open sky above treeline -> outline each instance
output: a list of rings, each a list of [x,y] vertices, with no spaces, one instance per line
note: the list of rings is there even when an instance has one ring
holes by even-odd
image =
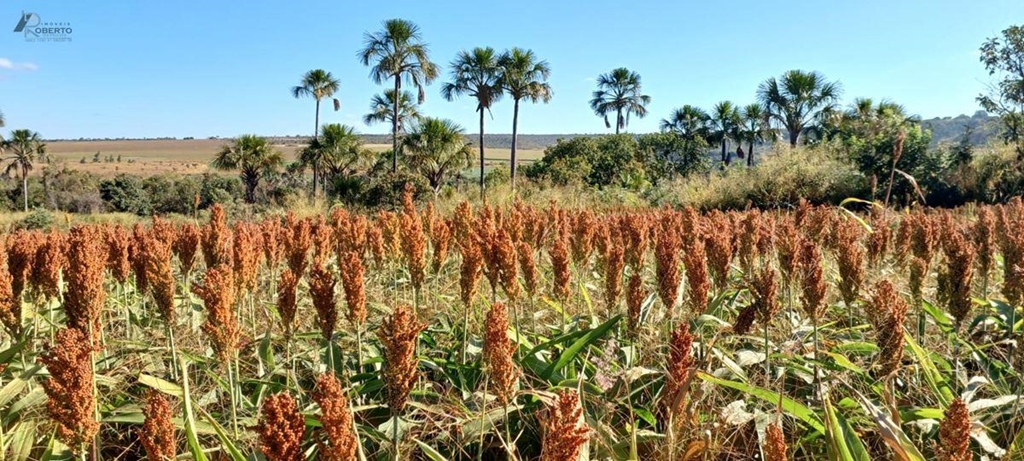
[[[448,64],[459,50],[480,46],[529,48],[551,64],[554,97],[550,104],[524,105],[519,132],[537,134],[610,132],[588,106],[597,76],[621,65],[641,74],[644,92],[652,97],[648,118],[630,120],[629,131],[650,132],[674,108],[688,103],[708,109],[722,99],[744,104],[754,101],[757,84],[790,69],[815,70],[842,83],[845,104],[857,97],[894,100],[924,118],[974,113],[978,108],[975,98],[991,81],[977,57],[980,44],[1024,16],[1024,2],[1013,0],[974,2],[931,0],[835,2],[810,1],[764,2],[556,2],[527,0],[511,2],[335,2],[111,2],[104,4],[21,0],[0,5],[0,101],[9,128],[31,128],[47,138],[185,137],[230,136],[248,132],[269,135],[312,134],[313,100],[295,100],[288,91],[308,69],[323,68],[340,80],[338,113],[325,103],[320,121],[350,124],[363,133],[386,133],[386,125],[366,126],[362,121],[372,95],[385,89],[373,83],[357,57],[366,33],[378,30],[385,19],[400,17],[416,22],[443,74],[428,89],[422,113],[453,119],[472,132],[478,130],[474,105],[467,97],[450,103],[440,97],[440,84],[448,79]],[[34,13],[44,22],[71,25],[71,42],[27,42],[23,34],[12,32],[24,12]],[[486,130],[495,134],[511,132],[512,104],[507,98],[495,106]]]

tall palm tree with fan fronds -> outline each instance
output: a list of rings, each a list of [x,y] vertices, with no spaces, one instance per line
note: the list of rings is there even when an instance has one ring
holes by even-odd
[[[422,104],[425,98],[425,86],[432,82],[438,75],[438,67],[430,60],[428,47],[423,41],[418,26],[410,21],[401,19],[391,19],[384,22],[383,29],[373,34],[369,33],[365,34],[365,48],[359,52],[360,61],[367,66],[372,66],[370,76],[374,82],[380,84],[389,79],[393,80],[395,94],[400,95],[403,82],[413,85],[418,91],[417,103]],[[392,159],[393,171],[397,171],[399,146],[399,98],[394,98],[393,103],[392,130],[393,146]]]
[[[314,138],[319,136],[319,128],[320,104],[322,99],[332,97],[339,87],[340,82],[332,76],[332,74],[322,69],[315,69],[307,72],[303,77],[299,85],[292,87],[291,92],[294,98],[309,97],[313,97],[316,102],[316,109]],[[335,98],[335,110],[339,109],[338,101]]]
[[[460,96],[467,96],[473,98],[476,102],[476,110],[479,114],[479,138],[480,174],[479,183],[482,197],[485,189],[485,171],[484,167],[485,157],[484,135],[485,127],[485,112],[489,112],[492,105],[502,97],[501,74],[498,62],[498,56],[492,47],[477,47],[470,51],[461,51],[451,63],[451,81],[442,86],[442,96],[447,100],[451,101]]]
[[[411,167],[425,177],[436,195],[449,175],[469,165],[472,148],[466,141],[464,129],[450,120],[427,117],[418,120],[411,128],[407,136],[403,138],[404,150],[407,154],[407,159]]]
[[[319,177],[325,191],[326,186],[333,177],[350,175],[357,166],[365,160],[369,155],[368,151],[364,148],[362,140],[352,127],[336,123],[322,125],[321,136],[315,139],[305,148],[299,152],[299,160],[302,164],[320,172]],[[317,186],[314,182],[313,193],[315,197]]]
[[[753,165],[754,161],[754,144],[774,140],[774,132],[770,126],[767,112],[761,104],[753,103],[743,107],[740,113],[742,122],[740,126],[739,134],[740,140],[747,142],[748,148],[746,162],[748,167]]]
[[[796,147],[800,136],[809,129],[819,125],[835,110],[842,91],[841,86],[838,82],[828,82],[821,73],[792,70],[782,75],[780,79],[771,78],[760,84],[757,91],[759,102],[766,108],[769,118],[777,123],[788,132],[791,147]]]
[[[33,161],[44,161],[47,157],[46,146],[38,132],[25,129],[18,129],[11,132],[11,138],[2,142],[3,149],[11,155],[2,159],[9,162],[5,170],[7,177],[16,172],[20,177],[23,187],[24,212],[28,211],[27,175],[33,168]]]
[[[728,101],[722,101],[715,105],[711,114],[711,125],[713,129],[713,137],[721,146],[721,160],[723,164],[727,165],[731,163],[731,153],[727,151],[727,144],[729,140],[737,140],[739,137],[739,129],[741,122],[741,118],[738,110],[732,102]]]
[[[590,104],[596,115],[603,117],[607,128],[612,127],[608,116],[615,113],[615,133],[619,134],[620,130],[625,129],[628,125],[631,115],[643,119],[647,114],[646,106],[651,102],[650,96],[642,94],[641,76],[623,67],[615,69],[607,74],[601,74],[597,80],[598,90],[594,91]]]
[[[407,91],[402,91],[397,101],[395,99],[396,92],[392,89],[387,89],[381,94],[377,94],[372,97],[370,107],[370,112],[364,115],[363,120],[368,126],[377,123],[384,123],[393,124],[393,119],[396,113],[393,109],[397,104],[397,125],[399,133],[404,133],[406,124],[419,118],[421,115],[411,93]]]
[[[548,103],[552,97],[552,90],[547,81],[550,76],[550,68],[547,61],[537,59],[532,50],[526,50],[519,48],[512,48],[501,55],[498,60],[500,75],[501,85],[508,94],[514,100],[510,168],[511,185],[514,190],[515,184],[517,163],[516,159],[518,126],[520,101],[524,100],[535,103],[539,102]]]

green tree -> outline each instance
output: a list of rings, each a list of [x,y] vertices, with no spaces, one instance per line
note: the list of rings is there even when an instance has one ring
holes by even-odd
[[[428,47],[422,40],[418,26],[410,21],[401,19],[391,19],[383,22],[383,29],[373,34],[369,33],[365,34],[365,47],[358,55],[363,65],[372,66],[370,76],[375,83],[380,84],[389,79],[393,80],[395,94],[400,95],[403,82],[415,86],[418,91],[418,103],[422,104],[425,98],[425,86],[432,82],[438,75],[438,68],[429,58]],[[393,98],[392,135],[393,140],[392,165],[393,172],[397,171],[399,148],[399,98]]]
[[[741,115],[740,139],[747,142],[748,148],[746,155],[747,166],[752,166],[754,162],[754,147],[755,143],[763,143],[767,141],[772,140],[774,132],[770,126],[767,112],[761,104],[753,103],[742,108]]]
[[[383,94],[374,95],[371,100],[370,112],[363,116],[363,121],[368,125],[387,122],[388,124],[397,125],[399,133],[404,133],[407,122],[418,119],[421,115],[411,93],[407,91],[402,91],[397,101],[395,99],[396,92],[392,89],[386,89]],[[397,103],[398,110],[394,112],[394,109]],[[397,120],[394,119],[397,112]]]
[[[552,90],[547,81],[550,76],[550,68],[547,61],[538,60],[532,50],[526,50],[519,48],[512,48],[501,55],[498,61],[500,72],[501,85],[514,101],[510,166],[510,176],[512,188],[514,189],[517,169],[517,139],[520,102],[524,100],[534,103],[540,102],[547,103],[552,97]]]
[[[240,178],[245,187],[245,203],[255,203],[255,192],[261,178],[266,175],[274,172],[283,165],[283,156],[265,138],[254,135],[248,134],[239,136],[231,144],[223,146],[221,150],[217,153],[211,165],[216,169],[223,170],[240,170]]]
[[[339,87],[339,81],[333,77],[331,73],[321,69],[315,69],[307,72],[302,79],[300,85],[292,87],[292,94],[294,98],[309,97],[314,97],[316,104],[316,108],[314,138],[319,136],[319,126],[320,104],[322,99],[332,97]],[[335,106],[335,111],[339,107],[336,101]]]
[[[478,47],[470,51],[461,51],[451,63],[451,81],[442,86],[442,95],[446,100],[451,101],[460,96],[468,96],[476,100],[476,110],[479,114],[479,139],[480,173],[479,184],[482,197],[485,189],[485,146],[484,142],[485,120],[485,111],[489,112],[492,105],[502,97],[503,93],[501,78],[501,71],[498,64],[498,57],[494,50],[489,47],[484,48]]]
[[[450,120],[428,117],[424,117],[412,126],[408,134],[403,140],[403,145],[409,165],[426,179],[436,195],[449,176],[470,165],[471,146],[466,141],[464,129]]]
[[[660,121],[660,129],[663,131],[676,133],[688,140],[694,140],[698,138],[707,139],[710,135],[710,116],[704,111],[697,107],[689,105],[685,105],[680,108],[675,109],[669,117]]]
[[[721,148],[721,162],[726,165],[731,164],[731,151],[727,151],[727,144],[730,139],[735,140],[739,140],[739,131],[741,123],[741,118],[738,109],[729,101],[722,101],[715,105],[712,110],[710,122],[712,130],[712,137],[715,142],[720,144]]]
[[[647,113],[646,107],[651,101],[650,96],[642,94],[642,87],[640,75],[625,68],[617,68],[607,74],[601,74],[597,80],[598,89],[593,93],[590,105],[595,114],[604,118],[606,127],[611,127],[608,117],[611,113],[616,115],[615,133],[619,135],[620,129],[627,128],[631,114],[643,119]]]
[[[26,129],[18,129],[11,132],[10,140],[3,141],[4,152],[11,154],[3,159],[9,162],[4,172],[8,176],[16,172],[21,178],[23,189],[24,211],[28,212],[28,187],[27,176],[33,168],[33,161],[45,161],[47,158],[46,145],[42,140],[39,133]]]
[[[299,160],[302,165],[313,169],[314,173],[313,195],[316,196],[317,180],[324,186],[335,177],[351,175],[357,167],[366,160],[369,154],[363,146],[362,138],[350,126],[338,124],[325,124],[321,129],[321,136],[312,140],[310,144],[299,152]]]
[[[760,84],[757,91],[759,101],[765,108],[770,119],[776,122],[788,132],[790,145],[795,148],[800,136],[808,129],[818,125],[834,111],[841,93],[841,85],[837,82],[829,82],[820,73],[792,70],[783,74],[778,80],[773,77]]]
[[[1003,30],[999,36],[987,39],[980,48],[980,59],[991,76],[995,76],[999,79],[992,84],[988,95],[979,95],[977,99],[981,106],[988,112],[1000,116],[1004,129],[1002,135],[1004,141],[1014,146],[1017,154],[1018,161],[1024,160],[1024,27],[1015,25]]]

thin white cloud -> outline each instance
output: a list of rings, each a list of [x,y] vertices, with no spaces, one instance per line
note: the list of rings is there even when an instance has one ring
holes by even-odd
[[[9,59],[5,58],[0,58],[0,69],[34,71],[38,69],[38,67],[36,64],[29,62],[15,62]]]

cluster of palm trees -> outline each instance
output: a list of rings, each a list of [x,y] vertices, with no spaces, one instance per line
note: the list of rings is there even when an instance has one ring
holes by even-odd
[[[699,140],[715,145],[720,145],[722,163],[729,164],[733,153],[726,147],[731,140],[737,145],[737,155],[746,157],[747,165],[752,165],[755,144],[775,141],[785,133],[791,146],[795,147],[802,136],[820,138],[825,127],[833,123],[841,113],[838,109],[841,86],[836,82],[829,82],[819,73],[793,70],[783,74],[779,79],[771,78],[760,84],[757,90],[757,102],[740,107],[729,101],[720,102],[708,113],[694,106],[686,105],[673,111],[670,116],[660,122],[661,130],[679,134],[688,141]],[[748,150],[742,151],[744,143]]]
[[[425,100],[425,87],[438,78],[441,68],[430,59],[429,51],[416,24],[401,18],[384,21],[381,31],[366,34],[364,48],[357,54],[361,63],[370,67],[370,77],[377,84],[389,83],[394,86],[372,98],[369,113],[364,116],[365,123],[390,123],[392,132],[392,171],[397,171],[399,155],[405,155],[409,164],[426,177],[436,192],[445,176],[470,164],[464,129],[450,120],[441,120],[424,117],[416,107]],[[529,50],[514,48],[500,53],[489,47],[460,51],[450,65],[450,78],[441,88],[442,95],[447,101],[466,96],[475,100],[479,119],[480,188],[484,188],[485,132],[485,112],[489,113],[493,105],[506,95],[513,99],[513,118],[510,174],[514,185],[517,164],[516,157],[520,102],[549,102],[553,93],[547,81],[550,75],[550,66]],[[348,152],[341,159],[354,160],[353,140],[347,137],[321,139],[319,129],[301,161],[314,170],[314,191],[329,163],[339,157],[330,155],[340,150]],[[292,88],[292,93],[296,98],[309,96],[316,100],[316,123],[319,127],[320,100],[332,97],[340,83],[328,72],[317,68],[306,73],[299,85]],[[418,93],[415,99],[411,92],[403,90],[403,85],[414,87]],[[342,126],[331,128],[337,132],[351,132],[350,128]]]

